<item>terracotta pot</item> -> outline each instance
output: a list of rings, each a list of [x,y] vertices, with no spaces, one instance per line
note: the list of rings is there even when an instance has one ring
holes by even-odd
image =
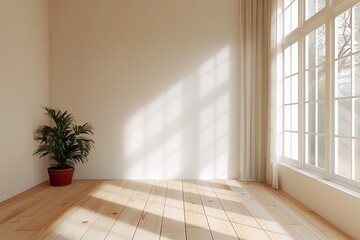
[[[50,181],[51,186],[63,186],[70,185],[72,181],[73,176],[74,168],[70,168],[62,169],[50,167],[49,169],[48,167],[48,173]]]

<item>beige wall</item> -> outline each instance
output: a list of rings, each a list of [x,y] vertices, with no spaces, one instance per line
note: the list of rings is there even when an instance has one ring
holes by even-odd
[[[0,124],[0,201],[12,196],[33,186],[45,180],[47,162],[33,157],[32,153],[36,147],[36,143],[32,140],[34,128],[45,120],[42,114],[41,105],[49,104],[49,40],[48,1],[44,0],[0,0]]]
[[[77,167],[76,178],[233,178],[238,176],[238,167],[235,159],[238,142],[235,135],[236,129],[236,90],[235,82],[237,78],[239,31],[239,9],[237,0],[220,1],[216,0],[186,0],[182,1],[152,0],[121,1],[117,0],[51,0],[50,5],[51,26],[50,43],[51,48],[50,81],[51,105],[72,111],[79,122],[91,121],[96,129],[96,148],[92,153],[89,163]]]
[[[311,177],[294,170],[286,166],[280,165],[279,172],[279,183],[280,189],[287,193],[309,208],[348,234],[355,239],[360,239],[359,225],[360,219],[359,211],[360,209],[360,193],[347,193],[335,187],[328,184],[321,180],[317,180]]]

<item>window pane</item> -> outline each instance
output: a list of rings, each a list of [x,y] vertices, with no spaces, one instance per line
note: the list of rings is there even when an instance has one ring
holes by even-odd
[[[290,133],[292,134],[291,149],[292,153],[291,155],[292,159],[297,160],[298,160],[298,134],[296,133]]]
[[[317,136],[318,138],[318,167],[319,167],[324,169],[325,167],[325,137],[323,136]]]
[[[325,0],[306,0],[305,5],[306,3],[306,20],[313,16],[314,15],[318,12],[325,7]]]
[[[315,156],[316,152],[315,148],[316,144],[315,139],[315,135],[312,135],[306,134],[306,163],[311,165],[315,166],[316,162],[316,158]]]
[[[284,156],[291,159],[298,160],[298,134],[296,133],[285,132],[284,135]]]
[[[337,168],[336,170],[336,174],[338,174],[348,178],[351,178],[351,167],[352,147],[352,139],[336,138],[335,143],[335,150],[336,154],[335,159]]]
[[[284,36],[288,35],[291,31],[291,7],[287,7],[289,8],[285,9],[284,16]]]
[[[351,96],[351,57],[347,57],[345,58],[340,60],[336,62],[337,67],[336,65],[337,72],[335,86],[335,93],[336,97],[342,97]]]
[[[290,75],[290,71],[291,57],[291,47],[289,47],[285,49],[284,54],[284,76],[286,77]]]
[[[360,98],[356,98],[358,99],[354,99],[354,107],[355,109],[354,118],[355,124],[354,122],[355,128],[355,135],[356,137],[360,137]]]
[[[317,11],[319,11],[325,7],[326,1],[327,0],[318,0],[318,2],[317,7],[318,5]]]
[[[284,103],[287,104],[291,103],[291,91],[292,93],[291,84],[291,78],[285,78],[284,81]]]
[[[292,121],[291,126],[291,130],[294,131],[298,131],[298,104],[294,104],[293,106],[292,104],[291,113],[291,120],[292,118],[291,123]]]
[[[306,61],[306,69],[308,69],[316,66],[316,31],[313,31],[306,36],[306,56],[307,54]]]
[[[313,69],[306,72],[306,101],[315,101],[316,99],[316,69]]]
[[[291,19],[291,31],[295,30],[298,26],[298,1],[296,0],[291,4],[292,13],[290,14],[292,15],[290,21]]]
[[[354,41],[353,46],[354,52],[360,50],[360,3],[353,8],[353,27]]]
[[[286,157],[291,158],[291,133],[287,132],[285,132],[284,135],[284,156]]]
[[[318,114],[318,133],[325,133],[325,102],[321,101],[319,102],[318,103],[318,110],[317,108]]]
[[[322,25],[322,26],[318,28],[316,32],[317,32],[317,64],[319,65],[324,64],[326,59],[325,60],[326,54],[326,38],[325,25]]]
[[[297,103],[298,101],[298,77],[299,76],[295,75],[293,77],[292,75],[291,92],[291,102],[293,103]]]
[[[320,67],[317,69],[318,85],[318,99],[316,100],[325,100],[326,91],[326,87],[325,80],[326,82],[325,73],[325,67]]]
[[[307,0],[306,3],[306,19],[308,19],[316,13],[316,0]]]
[[[286,8],[290,5],[291,1],[292,0],[284,0],[284,8]]]
[[[295,43],[291,46],[291,73],[293,74],[298,73],[298,44],[297,42]]]
[[[291,159],[298,160],[298,134],[296,133],[285,132],[284,135],[284,156]]]
[[[307,115],[306,123],[307,121],[306,127],[306,131],[309,132],[315,133],[316,131],[315,127],[316,125],[316,103],[310,103],[306,104],[306,117]]]
[[[352,106],[351,99],[347,99],[345,100],[337,100],[335,101],[336,115],[336,125],[335,134],[343,136],[351,136],[351,120]]]
[[[291,105],[288,105],[284,107],[284,130],[289,131],[291,130]]]
[[[351,9],[336,17],[336,26],[337,46],[337,56],[338,58],[342,57],[351,53],[351,17],[352,13]]]
[[[355,167],[354,165],[355,169],[355,180],[360,181],[360,140],[354,140],[355,144]]]
[[[324,64],[326,59],[325,60],[326,50],[326,38],[325,25],[322,25],[322,26],[311,32],[306,36],[306,52],[305,65],[306,69],[308,69],[314,67],[314,66]]]
[[[354,65],[355,63],[354,70],[354,80],[353,78],[354,83],[354,87],[353,91],[355,96],[360,96],[360,54],[356,54],[355,56],[354,54]]]

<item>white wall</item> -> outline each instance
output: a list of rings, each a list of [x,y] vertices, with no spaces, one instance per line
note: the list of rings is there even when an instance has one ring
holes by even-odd
[[[0,124],[0,202],[45,180],[47,161],[33,157],[32,153],[36,147],[36,143],[32,140],[35,127],[46,120],[43,116],[41,106],[49,104],[49,39],[48,0],[0,0]]]
[[[179,0],[175,1],[161,0],[60,0],[51,0],[50,5],[50,44],[51,48],[50,79],[50,101],[52,106],[71,111],[80,123],[90,121],[96,128],[96,148],[92,153],[89,163],[77,167],[75,177],[80,178],[234,178],[238,176],[238,167],[236,159],[237,140],[235,134],[237,130],[236,121],[236,89],[235,82],[238,77],[239,9],[237,0]]]
[[[286,166],[280,165],[279,172],[279,183],[280,189],[296,199],[303,204],[351,236],[355,239],[360,239],[360,234],[359,227],[360,217],[359,213],[360,209],[360,194],[358,193],[350,194],[330,185],[294,170]]]

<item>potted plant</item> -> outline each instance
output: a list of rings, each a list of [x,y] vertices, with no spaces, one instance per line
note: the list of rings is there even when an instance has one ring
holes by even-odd
[[[50,166],[48,169],[49,178],[52,186],[62,186],[71,184],[75,165],[80,162],[83,163],[88,161],[88,156],[92,147],[94,147],[94,141],[87,135],[93,135],[93,128],[89,122],[82,125],[75,125],[73,115],[67,111],[63,112],[48,107],[44,107],[45,115],[51,118],[53,122],[52,126],[44,125],[39,126],[35,131],[34,138],[39,144],[38,149],[32,154],[40,157],[50,156]]]

